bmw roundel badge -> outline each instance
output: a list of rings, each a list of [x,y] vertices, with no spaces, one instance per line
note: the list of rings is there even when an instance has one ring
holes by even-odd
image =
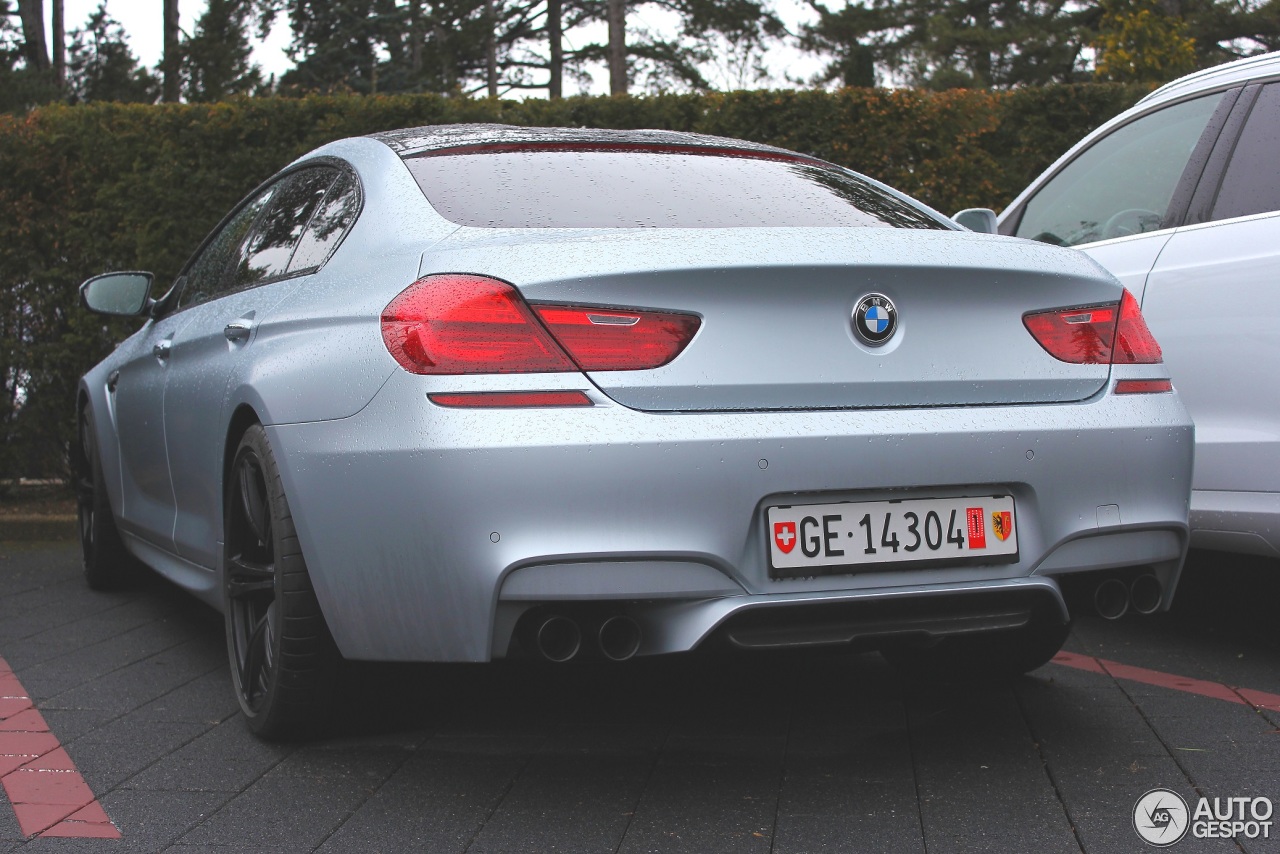
[[[872,293],[861,297],[853,312],[852,323],[855,332],[862,341],[873,346],[882,345],[892,337],[896,330],[897,321],[895,304],[886,296],[878,293]]]

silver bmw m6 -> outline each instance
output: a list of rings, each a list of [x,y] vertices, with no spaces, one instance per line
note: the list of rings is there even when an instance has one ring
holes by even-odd
[[[249,726],[266,737],[298,737],[322,726],[341,660],[476,662],[508,657],[617,660],[704,648],[873,648],[910,673],[1018,674],[1046,663],[1061,648],[1075,607],[1151,612],[1169,607],[1186,550],[1193,429],[1133,297],[1094,261],[1067,249],[972,232],[885,185],[809,156],[735,140],[660,131],[620,132],[471,125],[420,128],[334,142],[298,160],[251,194],[207,238],[163,297],[145,272],[91,278],[80,292],[87,309],[146,321],[79,384],[76,465],[86,579],[95,588],[122,583],[142,563],[224,612],[233,684]]]

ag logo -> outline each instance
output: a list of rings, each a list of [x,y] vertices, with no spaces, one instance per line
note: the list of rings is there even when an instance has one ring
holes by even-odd
[[[797,539],[795,522],[776,522],[774,525],[774,540],[779,549],[785,554],[790,553],[793,549]]]
[[[878,346],[889,340],[895,332],[897,319],[895,305],[887,296],[877,293],[872,293],[861,297],[853,312],[852,323],[854,331],[863,342],[872,346]]]
[[[1138,800],[1134,808],[1133,823],[1135,830],[1144,841],[1156,847],[1171,846],[1184,838],[1190,825],[1188,808],[1185,800],[1175,792],[1161,787],[1149,791]]]

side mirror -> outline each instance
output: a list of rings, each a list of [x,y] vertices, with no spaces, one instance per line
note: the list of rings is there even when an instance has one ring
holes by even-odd
[[[989,234],[998,234],[997,216],[993,210],[984,208],[969,208],[956,213],[951,219],[973,232]]]
[[[80,290],[82,304],[90,311],[101,314],[117,316],[139,316],[152,305],[149,296],[154,277],[150,272],[117,272],[93,277],[82,284]]]

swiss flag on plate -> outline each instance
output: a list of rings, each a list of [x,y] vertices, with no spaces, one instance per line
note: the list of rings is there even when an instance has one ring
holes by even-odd
[[[794,522],[776,522],[774,525],[774,540],[779,549],[785,554],[790,553],[793,549],[795,545],[797,537],[796,532],[796,526]]]

